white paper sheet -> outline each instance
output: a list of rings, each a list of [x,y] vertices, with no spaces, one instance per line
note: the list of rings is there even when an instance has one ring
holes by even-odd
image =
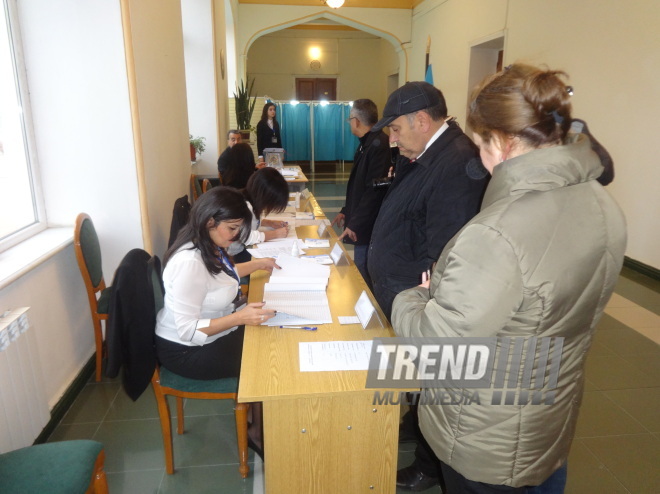
[[[300,372],[328,371],[359,370],[367,370],[372,346],[372,341],[369,340],[365,341],[340,341],[318,342],[299,342]]]
[[[276,316],[263,323],[268,326],[289,325],[315,325],[332,323],[332,317],[324,285],[298,285],[265,283],[263,299],[266,303],[264,308],[278,311]]]
[[[328,239],[322,239],[306,238],[304,241],[306,247],[311,248],[329,248],[330,244]]]

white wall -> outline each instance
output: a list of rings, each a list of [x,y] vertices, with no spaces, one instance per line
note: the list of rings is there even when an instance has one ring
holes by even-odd
[[[78,0],[63,0],[55,3],[38,0],[19,1],[21,25],[34,122],[37,151],[49,225],[73,225],[78,212],[87,212],[93,219],[104,248],[104,271],[111,275],[126,251],[135,246],[142,246],[137,184],[120,10],[117,2],[86,2]]]
[[[558,0],[551,2],[520,0],[450,0],[433,2],[428,0],[414,11],[411,80],[423,79],[423,62],[427,35],[432,37],[431,57],[435,83],[445,95],[450,113],[456,114],[464,124],[468,90],[469,49],[473,42],[505,30],[504,65],[520,60],[564,70],[570,75],[570,83],[575,89],[573,100],[574,115],[586,120],[594,134],[607,148],[615,160],[616,180],[607,188],[624,210],[628,223],[629,236],[627,256],[660,269],[660,229],[656,226],[660,213],[660,173],[651,144],[656,140],[659,128],[657,117],[660,112],[660,95],[657,82],[660,78],[660,37],[657,32],[657,24],[660,19],[660,1],[646,0],[632,4],[613,0]]]
[[[187,192],[190,170],[181,14],[178,2],[161,2],[154,0],[125,0],[131,19],[126,28],[134,42],[128,49],[135,57],[135,78],[134,107],[131,102],[120,2],[110,2],[21,0],[19,10],[34,122],[36,144],[49,224],[73,226],[77,214],[83,210],[92,216],[101,244],[105,279],[110,284],[117,264],[130,249],[144,246],[145,237],[160,257],[165,251],[174,200]],[[69,245],[0,291],[3,307],[31,306],[30,318],[38,347],[48,404],[53,407],[94,352],[93,331],[85,289],[75,258],[73,246]],[[139,191],[138,178],[142,172],[145,180],[143,191]],[[133,128],[141,130],[135,140]]]
[[[206,151],[197,157],[196,173],[203,169],[217,170],[217,159],[220,153],[226,146],[225,140],[218,140],[216,113],[214,48],[212,8],[211,1],[183,0],[181,5],[182,11],[183,34],[188,111],[189,132],[195,137],[205,137]]]

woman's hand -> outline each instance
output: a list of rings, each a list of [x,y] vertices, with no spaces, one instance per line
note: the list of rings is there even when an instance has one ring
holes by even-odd
[[[287,238],[289,231],[289,226],[287,225],[284,227],[273,230],[271,230],[264,232],[264,238],[266,241],[281,238]]]
[[[250,325],[259,325],[270,319],[276,315],[276,311],[268,309],[264,309],[265,302],[248,303],[245,307],[236,313],[239,317],[241,324]]]
[[[284,228],[289,226],[287,222],[285,221],[277,221],[266,219],[265,219],[261,221],[261,225],[266,227],[270,227],[274,229]]]
[[[272,272],[274,268],[275,269],[281,269],[281,267],[280,266],[276,264],[276,260],[273,258],[262,258],[260,259],[256,259],[256,260],[258,264],[258,269],[265,270],[269,272]]]

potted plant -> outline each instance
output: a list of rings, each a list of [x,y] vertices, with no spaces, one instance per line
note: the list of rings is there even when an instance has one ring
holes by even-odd
[[[205,150],[205,137],[199,137],[193,138],[192,134],[189,134],[190,146],[190,153],[191,161],[196,161],[197,154],[202,154]]]
[[[251,131],[255,131],[251,124],[252,116],[256,102],[256,96],[252,96],[252,92],[254,84],[254,78],[251,82],[248,77],[247,83],[244,83],[242,79],[239,84],[237,84],[234,94],[235,102],[235,110],[238,128],[241,132],[243,140],[249,140]]]

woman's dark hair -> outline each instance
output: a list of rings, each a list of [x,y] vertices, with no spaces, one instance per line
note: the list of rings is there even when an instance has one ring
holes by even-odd
[[[222,175],[223,185],[240,189],[245,187],[248,180],[255,170],[255,160],[253,151],[248,143],[237,143],[229,149],[226,168]]]
[[[252,216],[242,194],[235,189],[221,186],[210,189],[196,200],[191,210],[187,224],[180,230],[175,241],[165,254],[163,260],[164,267],[175,252],[187,243],[192,242],[192,249],[199,249],[204,263],[209,273],[215,275],[230,268],[226,266],[218,257],[218,247],[210,237],[209,231],[223,221],[243,220],[238,236],[233,240],[245,242],[250,234]]]
[[[246,199],[252,204],[254,213],[256,218],[260,218],[261,214],[266,215],[272,212],[280,212],[284,210],[288,204],[289,192],[288,184],[280,172],[273,168],[267,167],[256,171],[249,179],[246,187],[243,192]]]
[[[275,103],[271,102],[267,102],[264,106],[262,112],[261,119],[259,120],[266,122],[267,122],[269,118],[268,115],[268,108],[272,106],[273,107],[277,108]],[[277,116],[273,117],[273,121],[276,121],[276,117]]]
[[[560,79],[567,76],[565,72],[544,70],[524,64],[514,64],[486,79],[474,90],[470,99],[467,123],[485,142],[489,142],[493,134],[518,137],[529,146],[537,148],[547,144],[557,144],[563,141],[571,125],[571,111],[570,96],[573,90]]]

